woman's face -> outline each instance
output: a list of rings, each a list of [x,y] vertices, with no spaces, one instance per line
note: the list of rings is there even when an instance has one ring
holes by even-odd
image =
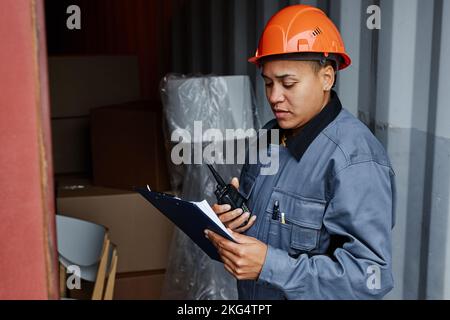
[[[322,68],[316,72],[311,62],[307,61],[288,61],[280,60],[265,63],[262,68],[262,75],[265,81],[266,95],[279,126],[283,129],[291,129],[295,133],[321,111],[328,102],[331,88],[334,81],[334,71],[331,66]]]

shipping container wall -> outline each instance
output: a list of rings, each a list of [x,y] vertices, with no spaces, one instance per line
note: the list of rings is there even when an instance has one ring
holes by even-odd
[[[174,15],[171,22],[172,48],[172,71],[182,73],[248,74],[253,82],[258,104],[258,111],[264,123],[273,117],[265,98],[263,82],[258,70],[246,60],[254,53],[261,31],[271,15],[284,6],[299,3],[314,5],[325,11],[340,29],[347,49],[353,61],[352,66],[338,74],[337,90],[345,108],[361,119],[369,127],[388,150],[396,175],[397,187],[396,224],[394,230],[393,247],[395,287],[386,299],[450,299],[450,221],[449,216],[450,190],[450,60],[444,54],[450,52],[450,0],[382,0],[378,1],[356,0],[283,1],[275,0],[194,0],[188,1],[172,0]]]

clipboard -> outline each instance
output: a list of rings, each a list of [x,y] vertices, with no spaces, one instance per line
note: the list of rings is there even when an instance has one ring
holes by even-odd
[[[236,242],[219,219],[212,218],[205,213],[208,209],[215,215],[205,200],[202,202],[189,202],[165,193],[151,191],[149,187],[138,187],[134,189],[143,196],[148,201],[170,220],[190,238],[212,259],[222,262],[216,248],[204,235],[204,230],[208,229],[231,241]],[[204,207],[206,204],[208,207]]]

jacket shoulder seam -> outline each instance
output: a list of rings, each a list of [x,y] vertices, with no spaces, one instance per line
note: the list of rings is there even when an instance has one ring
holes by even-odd
[[[368,160],[363,160],[355,162],[349,163],[345,166],[342,168],[338,169],[336,173],[331,177],[334,178],[340,174],[343,171],[348,168],[359,164],[371,162],[375,163],[386,168],[390,170],[392,169],[391,166],[387,165],[388,164],[381,163],[375,159],[366,159]]]
[[[346,161],[346,165],[347,167],[350,163],[349,157],[346,153],[337,142],[330,137],[324,130],[322,133],[325,136],[333,143],[334,143],[341,152],[343,155]]]

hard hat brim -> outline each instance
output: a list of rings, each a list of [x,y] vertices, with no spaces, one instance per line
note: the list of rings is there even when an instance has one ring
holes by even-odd
[[[275,54],[258,56],[254,56],[249,58],[248,61],[249,62],[256,65],[259,67],[263,66],[262,65],[262,61],[266,58],[271,57],[271,61],[276,60],[303,60],[307,61],[309,60],[313,61],[318,59],[287,59],[284,57],[288,54],[296,54],[300,55],[304,53],[310,53],[324,55],[324,53],[322,52],[288,52],[290,53]],[[342,60],[339,64],[338,70],[342,70],[349,66],[351,64],[351,60],[349,56],[345,53],[339,52],[330,52],[326,54],[334,54],[339,56],[343,59]]]

